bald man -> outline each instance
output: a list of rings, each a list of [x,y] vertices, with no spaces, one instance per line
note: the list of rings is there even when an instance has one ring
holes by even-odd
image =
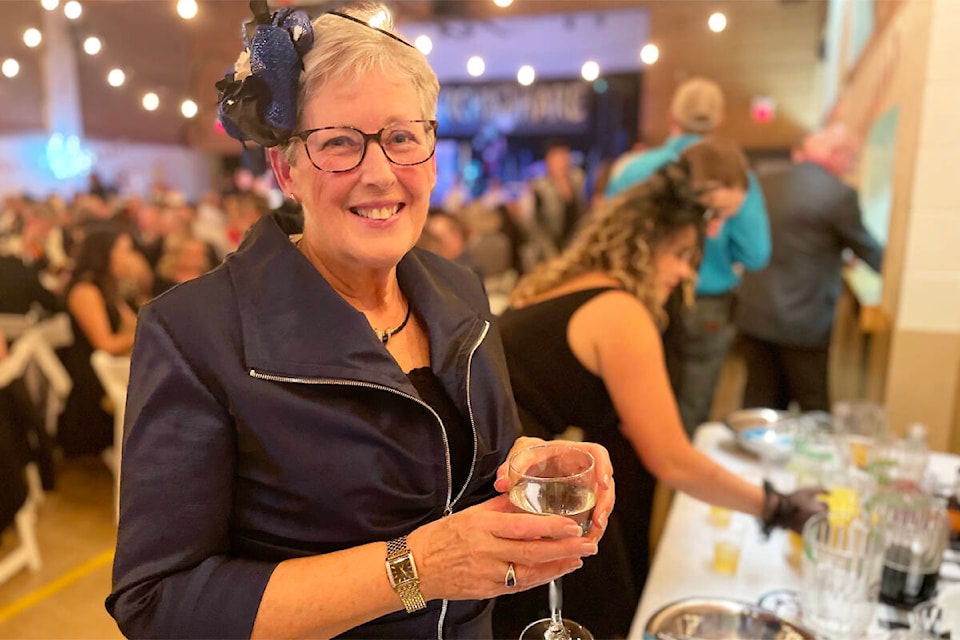
[[[747,377],[742,406],[784,409],[795,400],[803,411],[829,410],[828,383],[828,353],[836,303],[841,291],[842,252],[847,248],[879,272],[884,251],[863,225],[856,192],[840,180],[855,167],[857,142],[844,127],[838,125],[807,135],[792,153],[792,166],[760,177],[770,219],[772,251],[769,265],[762,271],[744,274],[735,319],[746,359]]]

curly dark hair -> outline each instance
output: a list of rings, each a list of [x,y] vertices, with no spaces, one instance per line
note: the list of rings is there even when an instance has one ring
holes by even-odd
[[[694,225],[702,245],[706,209],[696,196],[700,189],[709,184],[743,188],[747,186],[746,162],[741,152],[734,145],[708,139],[689,148],[678,159],[660,168],[647,180],[611,198],[593,212],[591,220],[576,235],[568,248],[559,255],[540,265],[520,281],[510,296],[511,305],[522,305],[547,291],[582,274],[598,270],[607,273],[640,299],[660,324],[665,319],[655,288],[653,273],[653,254],[657,247],[685,227]]]

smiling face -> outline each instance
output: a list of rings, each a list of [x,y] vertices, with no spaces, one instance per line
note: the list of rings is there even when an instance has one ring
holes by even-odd
[[[304,212],[304,240],[311,254],[344,279],[352,273],[390,271],[416,243],[426,219],[431,191],[436,181],[435,158],[415,166],[401,166],[391,163],[377,143],[370,141],[361,165],[349,171],[333,173],[318,170],[310,161],[302,143],[295,144],[293,165],[289,164],[278,149],[272,149],[270,154],[281,188],[301,201]],[[424,118],[413,82],[403,76],[374,69],[357,78],[333,78],[311,95],[303,110],[302,129],[336,126],[348,126],[372,134],[390,124]]]
[[[671,293],[680,283],[691,278],[695,272],[693,262],[698,252],[698,240],[696,228],[692,225],[688,225],[681,228],[671,236],[660,243],[654,251],[653,262],[657,294],[660,305],[665,304]]]

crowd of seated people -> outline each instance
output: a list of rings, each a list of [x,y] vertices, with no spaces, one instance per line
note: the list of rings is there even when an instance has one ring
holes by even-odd
[[[0,200],[0,314],[29,317],[33,322],[66,311],[74,339],[56,352],[74,384],[57,423],[56,447],[66,457],[101,455],[108,461],[114,437],[112,407],[89,361],[94,350],[101,350],[115,356],[129,353],[133,346],[138,308],[175,285],[199,276],[218,265],[228,253],[236,249],[244,233],[267,209],[265,198],[254,192],[209,193],[194,205],[177,192],[159,188],[146,197],[118,195],[115,191],[99,189],[77,194],[68,201],[55,195],[37,199],[23,194],[10,195]],[[1,358],[14,336],[0,340]]]

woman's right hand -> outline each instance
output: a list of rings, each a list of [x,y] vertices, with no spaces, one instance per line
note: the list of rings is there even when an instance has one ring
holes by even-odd
[[[572,519],[555,515],[538,515],[519,512],[509,501],[507,496],[502,494],[487,501],[418,528],[407,537],[407,543],[413,553],[420,577],[420,589],[426,599],[484,599],[537,586],[582,567],[582,558],[597,553],[597,543],[592,539],[581,537],[581,529]],[[511,561],[514,565],[517,583],[512,587],[506,586],[506,574]]]

